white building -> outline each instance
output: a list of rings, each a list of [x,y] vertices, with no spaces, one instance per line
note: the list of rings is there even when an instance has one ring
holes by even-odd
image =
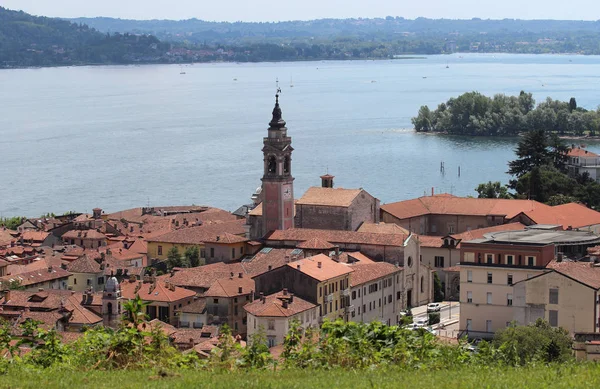
[[[283,343],[285,337],[289,330],[291,321],[297,320],[302,328],[314,327],[318,329],[319,323],[318,306],[293,295],[289,293],[285,290],[268,296],[263,296],[251,303],[243,307],[247,313],[247,326],[248,340],[254,334],[262,330],[266,336],[269,348]]]
[[[600,182],[600,156],[597,154],[581,148],[582,147],[573,147],[568,153],[568,160],[567,165],[570,173],[579,174],[588,173],[591,179]]]
[[[398,323],[399,317],[399,312],[403,309],[404,293],[404,284],[403,269],[389,263],[381,262],[358,265],[351,266],[354,271],[350,275],[350,314],[348,320],[356,322],[369,322],[377,320],[388,325],[394,325]]]

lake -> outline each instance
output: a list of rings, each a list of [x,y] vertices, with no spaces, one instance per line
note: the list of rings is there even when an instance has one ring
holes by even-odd
[[[283,91],[280,100],[294,148],[292,167],[297,198],[311,185],[320,185],[319,176],[327,172],[336,176],[335,186],[349,188],[362,187],[386,203],[416,197],[434,191],[473,196],[476,185],[489,180],[508,182],[506,162],[512,158],[516,139],[473,139],[413,133],[410,120],[425,103],[433,108],[449,98],[474,89],[484,94],[532,92],[538,102],[548,97],[565,100],[575,96],[579,106],[593,110],[600,102],[600,57],[556,55],[501,55],[460,54],[388,61],[343,61],[241,64],[230,63],[183,65],[109,66],[0,70],[0,214],[36,216],[46,212],[60,213],[71,210],[89,213],[94,206],[110,211],[146,205],[203,204],[232,210],[247,202],[260,183],[263,163],[261,149],[273,108],[276,77]],[[589,144],[589,150],[600,151],[600,143]],[[440,173],[440,162],[445,163],[445,176]]]

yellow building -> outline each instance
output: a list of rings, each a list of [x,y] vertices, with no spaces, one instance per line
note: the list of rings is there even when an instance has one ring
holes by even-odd
[[[182,256],[188,248],[197,247],[200,253],[200,258],[204,259],[206,263],[211,263],[235,260],[244,256],[246,252],[246,242],[249,240],[245,238],[244,220],[236,220],[234,221],[179,229],[157,237],[148,240],[148,257],[152,260],[163,260],[167,259],[169,251],[175,246]]]

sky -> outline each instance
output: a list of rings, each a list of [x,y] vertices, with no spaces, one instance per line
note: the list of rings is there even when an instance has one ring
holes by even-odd
[[[600,18],[600,1],[587,0],[427,0],[222,0],[27,0],[0,0],[0,5],[6,8],[21,10],[35,15],[57,17],[93,17],[102,16],[129,19],[171,19],[176,20],[194,18],[212,21],[269,21],[306,20],[322,18],[333,18],[402,16],[411,19],[418,17],[462,19],[477,17],[484,19],[497,19],[510,18],[529,19],[594,20]]]

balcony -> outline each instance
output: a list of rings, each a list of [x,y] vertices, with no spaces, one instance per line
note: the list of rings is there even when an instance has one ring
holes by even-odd
[[[350,296],[350,288],[349,288],[342,290],[342,295],[345,296]]]

